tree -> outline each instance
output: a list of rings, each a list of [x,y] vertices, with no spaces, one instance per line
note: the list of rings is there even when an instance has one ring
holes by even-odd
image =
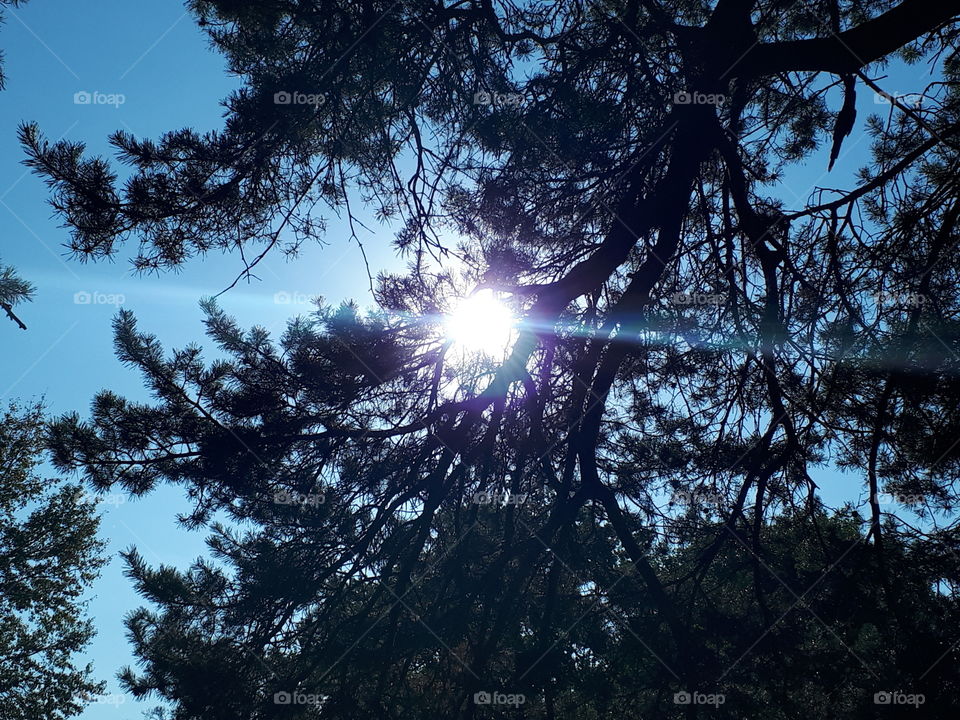
[[[0,306],[9,318],[15,322],[20,328],[25,330],[26,326],[13,311],[13,307],[20,302],[31,299],[34,292],[33,286],[18,275],[13,267],[0,264]]]
[[[14,268],[0,264],[0,308],[6,313],[7,317],[16,323],[21,329],[26,330],[26,326],[18,316],[14,313],[12,308],[18,303],[32,299],[34,289],[32,285],[18,276]],[[0,21],[4,20],[2,10],[4,6],[11,6],[16,7],[25,3],[21,0],[0,0]],[[3,56],[0,52],[0,90],[5,86],[5,78],[2,68]]]
[[[27,0],[0,0],[0,23],[4,20],[3,10],[7,7],[19,7],[26,4]],[[0,52],[0,89],[4,88],[6,81],[6,77],[2,68],[3,55]]]
[[[0,715],[11,720],[33,720],[41,717],[59,720],[80,714],[89,696],[102,691],[104,685],[93,680],[91,665],[77,666],[76,655],[86,648],[93,634],[92,624],[84,616],[83,594],[103,566],[102,543],[95,538],[99,522],[92,503],[83,499],[79,486],[50,481],[37,475],[45,420],[40,405],[9,406],[0,425]]]
[[[188,524],[210,524],[212,558],[184,572],[152,568],[130,553],[130,573],[143,595],[160,608],[131,616],[130,633],[146,671],[124,675],[135,694],[154,692],[174,702],[173,717],[478,717],[477,692],[524,693],[526,717],[568,717],[579,702],[583,717],[697,716],[704,707],[675,705],[673,693],[724,691],[753,707],[765,697],[755,689],[773,643],[745,649],[763,654],[723,672],[744,637],[716,637],[690,618],[724,617],[750,631],[735,608],[749,596],[773,634],[784,587],[770,576],[790,564],[782,537],[817,537],[822,523],[850,523],[825,511],[810,471],[829,463],[860,473],[870,505],[863,536],[875,573],[857,574],[861,595],[886,621],[911,607],[897,584],[905,556],[928,558],[911,583],[946,587],[942,597],[923,593],[924,650],[950,658],[951,644],[928,630],[955,614],[956,482],[960,457],[957,193],[957,9],[933,0],[823,2],[626,0],[599,4],[235,2],[192,2],[193,10],[246,85],[228,99],[225,130],[203,136],[185,129],[151,142],[118,132],[111,140],[133,172],[121,183],[105,159],[84,157],[80,143],[48,143],[34,125],[21,129],[29,164],[48,181],[79,256],[105,258],[136,238],[138,270],[170,268],[215,249],[245,249],[250,269],[273,247],[289,251],[322,233],[321,204],[351,217],[356,197],[399,224],[396,247],[411,257],[410,273],[378,277],[379,311],[365,316],[349,303],[294,320],[276,341],[260,328],[247,331],[207,301],[207,332],[226,358],[208,363],[195,345],[169,354],[124,311],[115,321],[118,355],[141,372],[157,403],[134,403],[104,391],[95,399],[91,423],[69,415],[51,427],[49,443],[60,468],[81,468],[93,486],[146,493],[159,482],[181,483],[197,504]],[[891,95],[889,118],[867,117],[872,157],[850,190],[818,189],[795,211],[781,197],[788,173],[829,141],[831,168],[856,122],[856,91],[883,91],[872,73],[891,58],[935,63],[938,75],[917,107]],[[455,357],[435,322],[455,298],[480,287],[505,295],[522,321],[508,355]],[[616,705],[565,689],[585,657],[616,657],[619,627],[605,612],[626,617],[645,653],[637,687],[618,680]],[[802,707],[818,682],[789,677],[790,665],[771,660],[784,707]],[[910,512],[885,511],[883,491],[908,497],[927,522],[915,529]],[[781,643],[798,649],[822,641],[807,622]],[[818,566],[829,574],[842,564],[840,546],[826,542]],[[748,594],[732,600],[706,578],[731,576]],[[827,603],[828,618],[859,633],[866,623]],[[841,682],[860,691],[888,692],[875,674]],[[308,702],[276,703],[275,694],[296,691]],[[872,711],[858,701],[842,706],[853,718]],[[908,669],[902,652],[884,668]]]

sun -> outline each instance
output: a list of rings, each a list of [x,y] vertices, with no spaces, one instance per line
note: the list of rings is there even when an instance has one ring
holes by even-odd
[[[504,353],[509,345],[515,332],[516,319],[510,310],[496,298],[491,290],[481,290],[459,301],[444,321],[445,334],[455,345],[464,350],[495,356]]]

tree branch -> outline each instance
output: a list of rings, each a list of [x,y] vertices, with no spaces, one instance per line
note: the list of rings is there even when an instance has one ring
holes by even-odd
[[[889,54],[942,25],[960,17],[960,4],[943,0],[906,0],[889,11],[850,29],[830,37],[756,45],[737,65],[736,74],[743,76],[768,76],[783,72],[802,71],[820,71],[840,74],[853,72]]]

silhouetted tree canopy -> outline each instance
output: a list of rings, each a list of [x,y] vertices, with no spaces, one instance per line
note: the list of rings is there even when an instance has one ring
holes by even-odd
[[[495,711],[527,718],[876,716],[876,692],[924,693],[926,712],[945,713],[957,692],[955,637],[958,539],[954,511],[960,446],[960,324],[958,320],[958,7],[941,0],[792,2],[767,0],[571,2],[220,2],[189,3],[245,85],[227,99],[225,129],[204,135],[182,129],[151,142],[119,132],[112,138],[128,176],[69,141],[49,143],[34,125],[21,129],[29,165],[47,180],[79,258],[109,258],[136,242],[135,268],[167,270],[213,250],[244,250],[249,273],[264,253],[323,238],[325,211],[358,218],[361,204],[395,225],[395,245],[411,259],[408,273],[377,277],[378,311],[323,305],[276,337],[232,319],[208,300],[206,328],[218,355],[207,361],[197,345],[169,353],[124,310],[115,321],[118,356],[141,372],[155,400],[148,405],[101,392],[88,422],[69,415],[51,427],[48,440],[60,468],[80,468],[93,486],[147,493],[159,483],[181,483],[196,505],[186,524],[211,527],[211,556],[187,571],[149,568],[135,552],[128,556],[131,577],[156,610],[138,610],[128,622],[142,671],[123,675],[132,692],[167,698],[174,718],[486,718],[475,692],[521,693],[525,704]],[[499,292],[521,319],[519,335],[504,358],[456,355],[436,324],[455,298],[480,287]],[[883,62],[929,63],[935,72],[919,104],[892,97],[883,115],[856,118],[856,92],[881,93]],[[816,161],[825,173],[843,154],[853,128],[869,133],[871,155],[850,189],[792,187],[798,166]],[[842,467],[853,483],[847,508],[825,508],[812,475],[821,467]],[[724,693],[720,707],[674,703],[676,692]],[[316,703],[277,704],[274,694],[315,695]]]
[[[20,302],[31,300],[35,290],[31,284],[18,275],[17,271],[11,266],[0,264],[0,309],[23,330],[27,327],[13,311],[13,307]]]
[[[13,307],[18,303],[32,299],[34,289],[31,284],[19,276],[13,267],[0,263],[0,307],[9,319],[13,321],[18,327],[25,330],[26,326],[23,322],[13,311]],[[3,8],[7,6],[17,7],[25,4],[24,0],[0,0],[0,22],[4,21]],[[4,88],[6,79],[3,69],[3,54],[0,50],[0,89]]]
[[[11,404],[0,417],[0,716],[8,720],[63,719],[78,715],[93,695],[103,690],[103,684],[93,680],[91,665],[79,665],[77,655],[86,649],[93,634],[92,623],[85,616],[84,593],[103,565],[101,542],[96,537],[99,521],[92,503],[82,496],[80,487],[39,477],[37,470],[43,451],[44,420],[41,406]]]
[[[26,4],[27,0],[0,0],[0,22],[5,21],[4,8],[9,7],[19,7]],[[2,52],[0,52],[0,89],[3,89],[6,83],[6,77],[3,66],[3,61],[4,57]]]

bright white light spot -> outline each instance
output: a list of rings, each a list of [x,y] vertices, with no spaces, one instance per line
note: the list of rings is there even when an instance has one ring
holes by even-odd
[[[462,299],[446,318],[444,323],[446,336],[464,351],[481,352],[493,356],[499,355],[505,352],[513,337],[515,325],[515,318],[507,307],[498,300],[490,290],[482,290],[466,298]]]

